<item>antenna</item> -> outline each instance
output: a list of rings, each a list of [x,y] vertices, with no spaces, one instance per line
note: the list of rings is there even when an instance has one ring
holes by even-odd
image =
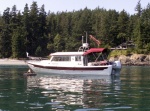
[[[87,30],[86,32],[86,44],[87,42]]]
[[[84,42],[84,36],[82,36],[82,45]]]
[[[85,31],[86,33],[86,44],[84,41],[84,36],[82,36],[82,45],[83,46],[79,47],[78,52],[80,51],[85,52],[88,48],[89,50],[89,44],[87,42],[87,31]]]
[[[83,42],[82,46],[84,47],[82,48],[88,49],[89,48],[89,44],[87,42],[87,35],[88,37],[87,31],[85,31],[86,35],[86,43]]]

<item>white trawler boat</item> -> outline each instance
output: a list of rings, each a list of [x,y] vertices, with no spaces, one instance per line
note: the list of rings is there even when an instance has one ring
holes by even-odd
[[[121,66],[121,65],[120,61],[114,61],[112,62],[108,61],[106,55],[107,49],[103,48],[90,48],[89,50],[89,45],[86,39],[86,43],[83,42],[83,37],[82,40],[82,45],[77,52],[59,52],[51,53],[50,56],[51,56],[49,60],[33,61],[28,61],[27,63],[30,68],[31,69],[37,74],[67,74],[82,75],[80,74],[89,75],[109,75],[113,74],[118,75],[120,74]]]

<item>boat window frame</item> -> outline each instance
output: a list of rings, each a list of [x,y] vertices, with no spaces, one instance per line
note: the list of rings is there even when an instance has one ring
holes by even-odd
[[[81,63],[82,59],[82,56],[80,55],[76,55],[75,57],[75,61],[80,61]]]
[[[63,55],[59,56],[52,56],[54,57],[50,60],[53,62],[70,62],[71,60],[71,56],[65,55],[61,56]],[[55,59],[57,60],[54,60]]]

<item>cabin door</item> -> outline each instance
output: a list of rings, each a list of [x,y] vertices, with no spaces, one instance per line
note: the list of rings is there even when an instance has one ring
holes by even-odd
[[[87,56],[84,56],[83,58],[83,62],[84,66],[87,66],[88,62],[88,60]]]

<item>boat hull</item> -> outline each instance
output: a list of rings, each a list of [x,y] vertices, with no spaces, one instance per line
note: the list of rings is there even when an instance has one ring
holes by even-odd
[[[68,67],[60,66],[47,66],[41,65],[30,63],[28,63],[28,66],[37,74],[70,74],[79,75],[77,74],[82,75],[80,74],[87,75],[111,75],[112,73],[112,65],[98,66],[91,66],[93,67],[89,66],[73,67],[72,66]]]

